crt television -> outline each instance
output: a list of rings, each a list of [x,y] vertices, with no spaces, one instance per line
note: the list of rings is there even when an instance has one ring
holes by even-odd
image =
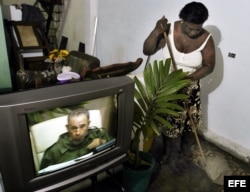
[[[37,89],[0,95],[0,121],[2,125],[0,131],[0,170],[2,177],[5,191],[54,191],[69,187],[100,172],[122,163],[126,160],[126,153],[129,148],[133,118],[134,88],[134,83],[132,79],[126,76],[122,76],[97,80],[85,81],[53,86]],[[45,149],[52,145],[58,138],[60,134],[66,132],[67,117],[70,111],[80,108],[85,108],[89,110],[91,123],[90,127],[94,127],[104,129],[108,136],[107,142],[95,148],[88,153],[71,160],[51,165],[41,170],[40,165]]]

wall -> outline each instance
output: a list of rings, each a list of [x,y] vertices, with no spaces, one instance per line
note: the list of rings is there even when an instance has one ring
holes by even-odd
[[[92,54],[92,42],[96,15],[95,10],[96,6],[92,6],[96,4],[96,0],[88,1],[90,0],[76,0],[72,1],[68,0],[67,2],[68,4],[67,8],[68,10],[67,14],[65,16],[65,22],[63,23],[62,34],[63,35],[68,37],[69,39],[67,48],[70,50],[74,50],[78,49],[79,42],[85,43],[87,53]]]

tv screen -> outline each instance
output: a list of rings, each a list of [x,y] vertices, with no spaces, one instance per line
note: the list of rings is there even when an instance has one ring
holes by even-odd
[[[4,128],[0,130],[0,171],[2,175],[4,186],[6,191],[50,191],[62,189],[122,163],[126,160],[126,153],[129,147],[133,118],[133,109],[134,81],[128,77],[125,76],[98,80],[79,82],[43,88],[26,91],[0,95],[0,111],[1,115],[0,120]]]
[[[34,160],[34,164],[36,172],[36,175],[44,175],[63,168],[67,166],[70,166],[90,158],[92,158],[102,153],[115,147],[117,135],[117,95],[110,95],[112,96],[103,97],[96,99],[79,102],[77,102],[73,105],[57,107],[25,114],[29,130],[30,140]],[[77,142],[72,144],[67,139],[69,134],[67,128],[69,115],[75,112],[80,112],[86,110],[88,113],[90,122],[86,133],[92,134],[90,138],[83,134],[81,139]],[[91,143],[94,142],[94,139],[101,139],[104,140],[91,148]],[[57,154],[55,154],[58,147],[65,149]],[[46,157],[45,151],[47,151],[47,160]],[[80,132],[78,136],[81,137]],[[85,123],[83,120],[82,124]]]

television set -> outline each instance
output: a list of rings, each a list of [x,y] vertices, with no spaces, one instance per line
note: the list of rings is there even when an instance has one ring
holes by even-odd
[[[13,191],[57,191],[68,187],[108,169],[121,164],[126,160],[126,154],[129,148],[133,119],[134,87],[134,83],[132,79],[126,76],[121,76],[97,80],[83,81],[65,84],[60,84],[53,86],[5,94],[0,95],[0,120],[1,124],[0,135],[0,171],[2,176],[4,188],[6,192]],[[74,159],[40,169],[40,162],[43,156],[44,150],[49,146],[56,142],[60,134],[66,132],[67,117],[70,112],[80,108],[85,108],[89,111],[91,123],[90,128],[93,127],[105,129],[109,139],[103,144],[95,148],[90,152]]]

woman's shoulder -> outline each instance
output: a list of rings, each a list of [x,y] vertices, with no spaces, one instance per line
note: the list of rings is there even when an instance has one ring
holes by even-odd
[[[206,37],[211,36],[211,33],[204,28],[203,29],[205,38]]]
[[[177,34],[177,36],[181,34],[181,29],[180,28],[181,24],[181,20],[176,20],[178,21],[174,21],[171,25],[170,30],[171,28],[170,32],[171,30],[176,36]]]
[[[178,21],[174,21],[172,25],[173,28],[175,29],[179,29],[179,27],[181,24],[182,20],[176,20]]]
[[[204,30],[204,34],[202,36],[204,37],[200,40],[204,43],[202,44],[206,44],[205,45],[209,43],[213,43],[213,38],[211,33],[205,29]]]

